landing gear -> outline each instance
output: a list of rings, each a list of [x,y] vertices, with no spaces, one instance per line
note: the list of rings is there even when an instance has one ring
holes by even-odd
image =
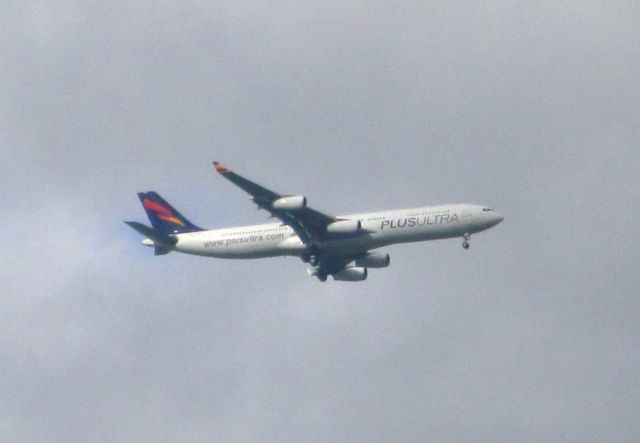
[[[308,269],[307,271],[310,276],[316,276],[321,282],[325,282],[329,274],[323,262],[324,258],[318,244],[314,244],[309,246],[306,250],[300,257],[302,261],[311,265],[315,269]]]
[[[316,268],[320,262],[320,248],[316,245],[311,245],[300,257],[304,263],[308,263]]]
[[[463,236],[463,240],[462,247],[465,249],[469,249],[470,245],[469,243],[470,235],[471,234],[465,233]]]
[[[319,268],[313,269],[308,269],[307,272],[309,276],[313,276],[318,277],[319,281],[324,282],[327,280],[328,274],[326,270],[320,267]]]

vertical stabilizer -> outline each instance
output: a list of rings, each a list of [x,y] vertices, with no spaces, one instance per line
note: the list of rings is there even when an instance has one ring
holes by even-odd
[[[192,223],[158,194],[155,192],[151,191],[137,194],[155,231],[165,235],[199,231],[204,230]]]

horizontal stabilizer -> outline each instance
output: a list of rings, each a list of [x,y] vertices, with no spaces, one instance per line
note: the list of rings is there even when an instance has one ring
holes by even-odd
[[[153,241],[156,247],[156,253],[158,248],[166,249],[171,246],[175,245],[177,242],[177,238],[157,231],[150,227],[138,222],[129,221],[125,221],[125,223],[138,232]],[[158,255],[163,255],[161,254],[155,254]]]

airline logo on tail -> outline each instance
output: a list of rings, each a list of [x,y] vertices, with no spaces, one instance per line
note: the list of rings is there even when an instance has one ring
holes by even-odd
[[[165,206],[149,198],[145,198],[142,202],[143,206],[147,209],[152,211],[156,214],[159,219],[175,224],[179,225],[184,227],[186,225],[181,221],[175,217],[171,210]]]

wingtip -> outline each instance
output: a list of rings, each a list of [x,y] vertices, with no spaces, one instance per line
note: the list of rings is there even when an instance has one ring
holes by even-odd
[[[213,165],[217,172],[219,173],[223,173],[228,172],[228,169],[223,166],[219,161],[213,161]]]

